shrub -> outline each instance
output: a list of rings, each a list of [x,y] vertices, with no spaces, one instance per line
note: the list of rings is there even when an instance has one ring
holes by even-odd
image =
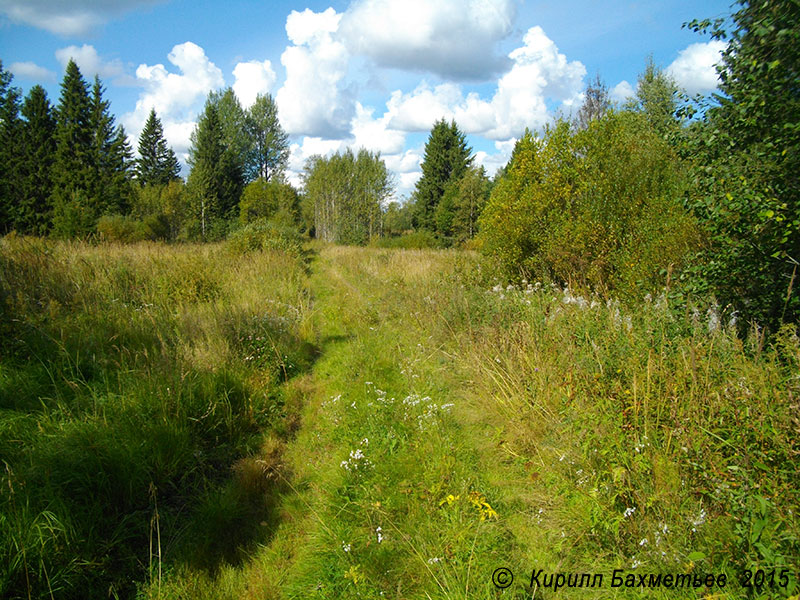
[[[243,254],[254,251],[263,250],[276,250],[298,255],[302,253],[303,238],[297,229],[263,219],[259,219],[236,231],[228,236],[228,248],[235,254]]]
[[[372,243],[375,247],[385,248],[417,249],[434,248],[440,248],[444,247],[444,243],[431,232],[426,230],[422,230],[400,236],[377,238]]]
[[[614,289],[619,296],[642,296],[663,286],[666,273],[682,265],[689,253],[699,246],[699,234],[694,220],[682,207],[681,200],[686,184],[683,167],[669,145],[653,131],[641,115],[620,111],[595,120],[585,131],[572,132],[568,123],[560,122],[539,140],[528,132],[518,143],[507,174],[496,185],[481,219],[480,246],[485,253],[496,259],[506,276],[513,278],[525,275],[562,282],[576,282],[597,289]]]

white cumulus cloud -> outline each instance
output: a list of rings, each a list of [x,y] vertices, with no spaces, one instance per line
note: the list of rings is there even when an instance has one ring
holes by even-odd
[[[124,69],[122,62],[118,59],[108,61],[102,60],[97,51],[92,45],[86,44],[80,46],[72,45],[56,50],[55,55],[56,58],[65,68],[71,58],[76,63],[84,77],[89,80],[93,79],[95,75],[104,78],[111,78],[123,75]]]
[[[154,4],[163,0],[74,0],[53,2],[52,0],[0,0],[0,11],[16,23],[24,23],[62,36],[80,36],[88,34],[94,29],[113,18],[137,7]]]
[[[446,78],[484,80],[504,70],[508,65],[508,59],[496,53],[496,44],[511,33],[516,13],[516,3],[512,0],[407,0],[358,0],[344,13],[339,33],[352,53],[371,57],[379,66],[431,72]]]
[[[373,118],[374,109],[366,108],[357,101],[356,106],[356,113],[351,122],[351,132],[353,139],[353,146],[357,148],[362,147],[374,152],[379,152],[385,155],[390,154],[397,154],[403,151],[406,136],[404,132],[389,127],[389,119],[390,115],[386,114],[382,117],[377,119]]]
[[[432,88],[424,82],[410,93],[393,92],[387,104],[387,113],[392,116],[388,125],[401,131],[428,131],[436,120],[442,118],[455,120],[463,132],[473,134],[479,134],[494,140],[507,140],[521,135],[526,127],[539,128],[550,119],[547,102],[551,100],[568,106],[580,100],[586,68],[578,61],[569,62],[539,26],[530,29],[523,38],[523,45],[508,54],[513,63],[510,70],[498,80],[496,91],[491,99],[483,99],[475,92],[464,95],[460,86],[453,83],[445,83]]]
[[[12,63],[8,68],[14,76],[20,79],[30,80],[38,82],[51,82],[56,80],[56,74],[48,69],[40,66],[33,62],[29,61]]]
[[[237,64],[233,71],[235,81],[232,87],[237,97],[244,108],[250,107],[255,101],[259,94],[266,94],[270,92],[276,80],[276,75],[269,60],[261,62],[257,61],[241,62]]]
[[[190,135],[196,123],[196,116],[202,108],[203,102],[209,91],[224,87],[224,79],[221,70],[207,57],[203,48],[191,42],[175,45],[168,56],[168,61],[178,69],[179,73],[168,71],[163,64],[150,65],[140,64],[136,71],[137,83],[144,88],[136,104],[134,111],[123,116],[122,121],[126,129],[134,140],[138,140],[138,136],[151,109],[154,108],[164,127],[165,137],[178,155],[185,161],[190,143]]]
[[[286,30],[293,45],[286,48],[281,57],[281,61],[287,71],[284,85],[277,92],[276,99],[282,123],[288,133],[323,138],[341,137],[348,134],[354,110],[354,103],[351,92],[346,89],[343,83],[349,65],[349,54],[345,47],[334,35],[338,28],[341,17],[334,9],[330,8],[318,14],[306,8],[302,13],[293,10],[287,19]]]
[[[636,91],[632,85],[627,80],[623,80],[616,85],[610,92],[609,96],[612,101],[620,103],[624,103],[627,99],[632,97],[635,95]]]
[[[678,57],[667,67],[666,72],[672,76],[678,84],[690,94],[709,92],[715,89],[719,83],[715,65],[721,62],[722,58],[721,54],[726,48],[726,43],[719,40],[714,40],[706,43],[695,43],[680,51]]]

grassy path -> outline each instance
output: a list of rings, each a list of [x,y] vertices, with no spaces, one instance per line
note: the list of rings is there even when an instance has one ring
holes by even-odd
[[[791,474],[767,477],[731,448],[749,449],[762,424],[751,421],[710,437],[708,426],[734,423],[737,398],[728,399],[734,384],[775,409],[776,448],[792,449],[785,443],[791,424],[778,361],[752,362],[732,332],[709,332],[703,323],[677,321],[666,311],[653,305],[625,315],[614,302],[589,301],[557,288],[488,291],[475,272],[480,265],[466,253],[323,247],[313,262],[309,283],[314,301],[305,326],[321,351],[311,371],[288,382],[285,397],[296,434],[286,443],[274,531],[246,562],[203,579],[195,573],[175,578],[160,597],[284,599],[321,598],[469,599],[550,597],[554,590],[529,587],[534,568],[549,574],[605,574],[597,589],[586,583],[558,591],[559,597],[624,598],[707,598],[708,588],[610,586],[612,572],[665,574],[726,573],[730,579],[753,564],[792,565],[794,517],[765,496],[753,497],[752,479],[735,480],[724,473],[728,465],[749,470],[780,499],[791,493]],[[515,573],[513,584],[501,590],[493,584],[493,573],[503,566]],[[714,598],[744,597],[737,585]],[[758,538],[780,549],[766,558],[756,556],[771,549]],[[777,596],[792,595],[794,582]],[[752,598],[771,597],[767,589]]]
[[[287,458],[294,474],[283,526],[250,573],[279,575],[269,583],[281,597],[393,597],[472,598],[495,597],[491,579],[492,565],[500,567],[510,550],[499,504],[481,466],[479,453],[464,434],[457,414],[464,404],[463,385],[448,355],[452,342],[433,303],[452,257],[326,247],[315,265],[311,283],[315,294],[314,320],[324,351],[306,384],[310,391],[299,436],[289,448]]]

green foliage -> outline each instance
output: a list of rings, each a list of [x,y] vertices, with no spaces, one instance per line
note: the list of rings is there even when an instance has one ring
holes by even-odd
[[[249,139],[250,149],[247,155],[245,172],[249,180],[260,178],[270,181],[281,178],[287,166],[289,155],[288,136],[279,122],[277,106],[272,96],[259,94],[254,103],[245,113],[245,129]]]
[[[303,238],[297,228],[291,225],[262,218],[251,222],[244,227],[235,231],[229,235],[227,245],[230,251],[237,255],[242,255],[252,251],[267,250],[281,251],[292,255],[301,256],[303,246]]]
[[[423,161],[421,165],[422,175],[416,185],[414,196],[414,220],[416,227],[445,235],[438,227],[436,213],[437,208],[443,197],[450,183],[458,181],[472,163],[472,149],[467,145],[465,135],[460,131],[454,121],[449,124],[443,119],[435,123],[426,143]],[[445,214],[438,219],[446,227],[450,220],[449,215]],[[445,213],[449,213],[450,209],[444,207]]]
[[[42,235],[49,230],[52,217],[52,207],[49,201],[52,193],[51,173],[55,150],[55,142],[54,138],[56,123],[51,105],[43,88],[37,85],[31,89],[23,104],[22,113],[25,120],[23,136],[21,187],[15,227],[19,233],[37,234]]]
[[[627,107],[643,113],[651,127],[661,136],[668,136],[676,132],[679,124],[677,117],[679,88],[673,78],[656,65],[651,55],[647,61],[644,72],[639,75],[635,97],[628,102]]]
[[[413,226],[413,214],[414,206],[412,202],[407,201],[402,204],[396,201],[388,202],[388,204],[383,212],[383,232],[384,236],[395,236],[411,231]]]
[[[79,190],[74,190],[69,198],[64,198],[62,193],[54,194],[54,200],[52,230],[52,235],[57,238],[64,239],[76,238],[81,239],[87,239],[94,233],[98,217],[95,207],[91,204],[83,191]]]
[[[189,220],[192,210],[190,203],[190,196],[182,179],[174,179],[165,185],[153,185],[137,186],[132,208],[131,215],[144,222],[159,223],[158,234],[155,238],[146,239],[159,239],[176,240],[179,236]],[[162,235],[162,225],[166,225],[167,231],[166,235]]]
[[[478,219],[486,203],[488,192],[489,182],[482,167],[470,166],[460,178],[452,180],[446,187],[445,192],[436,209],[434,215],[437,233],[449,243],[460,244],[476,236]]]
[[[384,248],[415,249],[440,249],[445,246],[445,242],[430,231],[424,230],[420,230],[393,236],[376,238],[372,243],[375,247]]]
[[[391,195],[393,183],[380,154],[361,149],[357,155],[348,149],[343,153],[338,153],[329,158],[316,156],[309,159],[306,165],[304,177],[305,195],[314,215],[315,236],[320,239],[337,243],[364,245],[380,233],[382,202]]]
[[[180,174],[180,166],[172,149],[168,145],[163,133],[162,125],[156,114],[155,109],[152,108],[139,139],[138,152],[140,156],[136,161],[136,175],[139,185],[165,185],[174,180],[178,179]]]
[[[125,243],[133,243],[141,241],[169,240],[171,234],[169,220],[162,214],[146,216],[142,221],[131,216],[113,215],[107,215],[100,218],[97,223],[97,232],[102,241]]]
[[[266,180],[262,178],[258,178],[247,185],[242,194],[239,205],[239,222],[244,225],[259,219],[276,220],[287,226],[298,226],[300,219],[300,198],[294,187],[287,183]]]
[[[103,88],[100,81],[96,76],[92,90],[91,103],[91,127],[93,131],[93,154],[91,163],[93,172],[88,191],[90,202],[94,205],[98,215],[129,213],[132,196],[134,191],[131,182],[132,152],[122,125],[114,127],[114,118],[110,111],[110,103],[103,99]]]
[[[0,172],[0,233],[8,232],[15,227],[20,219],[18,203],[21,193],[21,181],[23,165],[20,160],[23,124],[19,117],[21,93],[19,89],[11,85],[14,75],[4,70],[0,60],[0,164],[2,168]]]
[[[782,322],[796,321],[800,312],[796,278],[800,252],[800,112],[797,84],[800,65],[800,7],[793,1],[759,2],[741,1],[733,15],[730,34],[723,29],[724,20],[715,21],[712,34],[715,39],[731,38],[720,69],[722,95],[714,96],[719,104],[708,109],[704,121],[687,136],[685,151],[694,164],[695,187],[687,202],[709,231],[710,248],[701,256],[693,283],[698,290],[711,290],[723,303],[733,305],[747,319],[754,319],[775,331]],[[688,25],[695,30],[704,31],[711,26],[710,21],[694,21]]]
[[[226,133],[217,104],[209,100],[193,134],[189,161],[192,169],[187,183],[193,202],[195,217],[200,222],[200,233],[203,240],[209,238],[211,224],[216,220],[227,220],[233,217],[242,191],[243,177],[236,149],[229,144],[226,138]]]
[[[680,200],[686,185],[681,164],[667,143],[637,113],[609,113],[592,121],[587,129],[572,134],[568,123],[561,121],[539,140],[528,132],[517,144],[507,175],[498,182],[480,220],[483,251],[497,260],[507,277],[526,275],[563,282],[579,282],[596,289],[614,289],[621,295],[638,298],[664,284],[665,273],[683,264],[688,253],[698,246],[697,227],[683,209]]]
[[[103,99],[103,89],[99,79],[95,79],[91,95],[77,65],[71,60],[67,66],[58,107],[55,135],[56,144],[52,172],[53,231],[57,236],[72,235],[84,237],[93,231],[97,219],[103,215],[129,212],[133,191],[130,182],[131,151],[122,126],[115,127],[108,102]]]

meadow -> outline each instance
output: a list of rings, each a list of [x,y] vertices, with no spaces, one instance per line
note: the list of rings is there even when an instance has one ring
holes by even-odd
[[[309,251],[238,251],[231,245],[96,245],[7,236],[0,243],[2,355],[0,359],[0,455],[3,461],[0,595],[12,598],[512,598],[551,597],[554,574],[604,574],[603,585],[559,588],[561,597],[788,598],[799,592],[800,530],[798,516],[800,341],[793,325],[768,338],[712,304],[679,303],[670,292],[626,302],[533,280],[513,285],[493,279],[497,271],[477,254],[462,250],[412,250],[313,245]],[[615,568],[627,575],[726,575],[725,587],[610,586]],[[745,571],[764,571],[764,586],[741,587]],[[509,586],[494,574],[502,566],[515,575]]]

